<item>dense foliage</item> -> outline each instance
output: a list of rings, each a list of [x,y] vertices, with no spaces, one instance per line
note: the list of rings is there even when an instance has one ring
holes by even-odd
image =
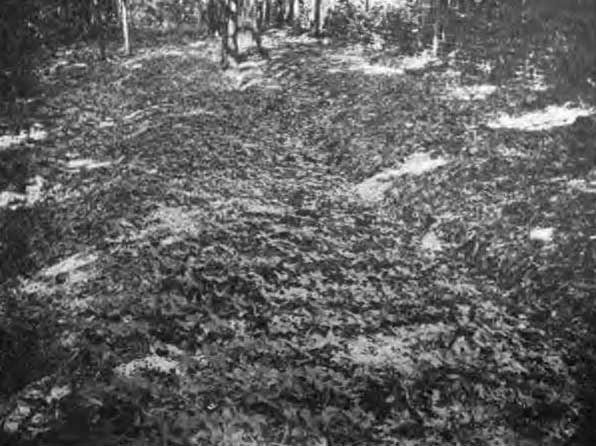
[[[224,72],[218,65],[218,44],[200,34],[222,29],[212,25],[214,2],[134,0],[129,3],[137,52],[129,58],[114,50],[120,42],[117,11],[104,2],[12,0],[1,3],[3,102],[12,115],[38,103],[30,119],[45,116],[46,139],[31,137],[0,151],[0,346],[0,444],[71,445],[324,445],[365,444],[423,446],[454,444],[548,446],[595,445],[596,345],[594,194],[596,120],[588,114],[559,127],[526,130],[489,125],[497,112],[525,113],[575,99],[594,105],[594,55],[586,49],[593,36],[592,2],[572,1],[565,10],[556,2],[407,2],[399,5],[341,1],[325,9],[320,40],[278,31],[264,34],[271,59],[245,63]],[[379,201],[364,199],[353,191],[380,172],[406,164],[408,157],[423,150],[447,161],[434,171],[389,177]],[[268,26],[303,20],[302,11],[290,21],[287,4],[277,1],[268,13]],[[408,55],[436,49],[428,66],[407,65]],[[474,96],[472,86],[490,84],[496,91],[484,99]],[[108,60],[98,59],[97,32],[103,36]],[[528,86],[537,78],[550,84],[545,91]],[[101,5],[103,30],[97,29],[97,5]]]

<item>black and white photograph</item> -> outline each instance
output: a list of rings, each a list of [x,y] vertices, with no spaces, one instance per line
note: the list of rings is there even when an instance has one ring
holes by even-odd
[[[596,0],[0,0],[0,446],[596,446]]]

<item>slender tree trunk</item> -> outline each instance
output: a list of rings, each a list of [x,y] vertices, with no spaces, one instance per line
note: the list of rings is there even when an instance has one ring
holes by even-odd
[[[234,58],[237,60],[239,56],[238,31],[239,7],[238,0],[231,0],[227,3],[229,3],[230,11],[230,15],[228,19],[228,34],[230,46],[232,50]]]
[[[262,0],[256,0],[256,7],[257,21],[259,28],[259,30],[263,30],[265,25],[265,15],[266,1]]]
[[[438,55],[440,43],[445,42],[445,29],[449,6],[449,0],[435,0],[431,2],[431,10],[430,12],[433,23],[433,29],[432,52],[435,57]]]
[[[220,48],[221,46],[220,62],[221,66],[225,69],[228,65],[228,52],[229,52],[227,47],[228,43],[228,21],[227,0],[217,0],[221,7],[218,19],[218,31],[220,35],[221,43]]]
[[[296,8],[296,13],[295,18],[296,24],[299,29],[308,29],[308,25],[307,21],[308,19],[304,17],[304,13],[306,9],[305,6],[305,0],[296,0],[297,5]]]
[[[239,57],[238,32],[238,0],[220,0],[222,7],[221,34],[221,63],[222,67],[227,68],[229,65],[229,61],[228,56],[230,56],[237,62]]]
[[[90,10],[89,13],[89,20],[92,37],[96,39],[98,43],[100,54],[100,60],[106,60],[106,40],[104,35],[106,24],[104,18],[104,12],[100,0],[93,0],[89,5]]]
[[[285,22],[291,25],[293,23],[295,15],[295,6],[297,2],[297,0],[288,0],[288,6],[287,13],[285,18]]]
[[[122,31],[123,35],[124,45],[124,52],[127,57],[131,54],[131,50],[129,34],[129,28],[128,9],[127,0],[118,0]]]
[[[271,22],[271,1],[273,0],[263,0],[265,1],[264,8],[264,26],[268,26]]]

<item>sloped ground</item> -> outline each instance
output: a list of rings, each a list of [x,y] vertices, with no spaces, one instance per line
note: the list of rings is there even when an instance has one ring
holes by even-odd
[[[3,377],[2,391],[12,396],[0,407],[5,431],[26,437],[38,432],[47,444],[240,444],[560,445],[578,433],[589,435],[582,424],[593,382],[588,374],[593,363],[594,227],[594,188],[590,175],[595,127],[589,116],[553,129],[503,129],[495,123],[501,112],[524,112],[525,84],[512,82],[501,88],[486,87],[486,79],[460,77],[456,65],[426,72],[397,59],[388,67],[372,63],[363,50],[296,40],[285,46],[270,40],[272,59],[266,63],[253,62],[224,74],[215,66],[216,48],[208,43],[168,45],[141,50],[133,59],[77,66],[76,70],[49,71],[47,103],[58,113],[45,140],[28,143],[34,171],[45,179],[42,199],[28,208],[4,209],[3,219],[14,221],[10,235],[26,231],[20,246],[4,236],[3,254],[21,252],[21,277],[13,270],[4,317],[21,315],[24,323],[5,336],[5,376],[21,376],[17,383]],[[362,195],[362,184],[372,177],[381,192]]]

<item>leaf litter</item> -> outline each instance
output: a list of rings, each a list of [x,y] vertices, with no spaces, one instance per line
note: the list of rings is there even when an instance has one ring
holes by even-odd
[[[52,301],[71,349],[98,362],[74,362],[84,380],[108,369],[141,372],[129,381],[81,381],[78,392],[89,408],[121,405],[148,417],[145,435],[157,440],[166,422],[182,442],[198,437],[214,445],[231,435],[219,422],[243,425],[239,431],[266,444],[324,442],[428,445],[445,443],[449,435],[487,445],[520,434],[519,423],[536,426],[550,445],[570,434],[577,413],[579,384],[565,355],[581,350],[587,327],[569,311],[571,301],[580,302],[594,282],[577,264],[590,261],[577,248],[591,235],[584,216],[591,209],[573,189],[547,179],[561,176],[566,166],[552,162],[561,152],[554,137],[540,139],[542,150],[513,157],[494,149],[498,128],[470,131],[474,123],[499,107],[500,89],[483,100],[452,103],[453,98],[429,94],[437,80],[434,76],[385,78],[351,70],[338,70],[328,48],[304,54],[278,46],[272,59],[286,57],[285,74],[274,79],[283,88],[273,92],[257,84],[231,90],[210,61],[175,48],[146,53],[130,67],[90,67],[80,85],[72,84],[53,101],[92,111],[83,121],[74,113],[55,118],[58,130],[46,155],[65,164],[74,145],[81,159],[112,161],[107,169],[86,169],[75,175],[57,171],[54,180],[66,198],[51,210],[61,229],[51,240],[64,262],[48,267],[45,276],[73,275],[93,265],[93,274],[79,294]],[[372,206],[353,193],[363,177],[388,186]],[[129,134],[125,146],[114,129],[141,117],[151,124]],[[535,144],[540,135],[519,135],[508,142],[515,154]],[[83,312],[75,312],[68,301],[93,297]],[[84,243],[100,254],[66,256]],[[528,238],[554,242],[555,250],[543,251]],[[39,265],[52,265],[52,251],[41,251]],[[18,422],[22,434],[38,432],[39,426]],[[555,193],[565,197],[560,207],[548,200]],[[258,77],[274,75],[273,65],[258,72]],[[38,228],[30,236],[38,244],[44,233]],[[560,332],[562,326],[574,323],[574,333]],[[559,228],[553,241],[544,228]],[[58,371],[47,377],[50,382],[62,379]],[[176,346],[175,359],[164,344]],[[567,348],[559,346],[560,336],[566,336]],[[156,421],[165,411],[171,420]],[[153,107],[151,116],[138,113]],[[101,126],[108,118],[115,126]],[[554,415],[542,418],[541,409]]]

